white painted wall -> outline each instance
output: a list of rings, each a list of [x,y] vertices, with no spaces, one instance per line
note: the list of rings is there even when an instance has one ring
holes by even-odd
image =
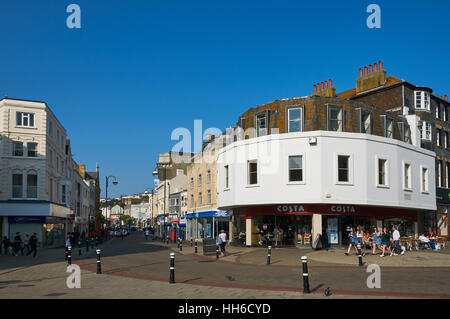
[[[218,208],[223,209],[237,206],[285,203],[318,203],[329,204],[334,203],[364,205],[374,205],[432,210],[436,210],[435,195],[434,174],[435,153],[397,140],[365,134],[321,131],[299,132],[265,136],[236,142],[220,150],[218,154]],[[288,155],[303,155],[304,183],[288,183]],[[352,182],[346,186],[337,183],[337,154],[350,155],[352,164],[351,169]],[[385,188],[377,187],[377,156],[388,160],[389,174],[389,187]],[[258,186],[247,186],[247,161],[258,159]],[[402,164],[405,161],[412,165],[412,191],[403,191],[403,171]],[[429,192],[425,194],[421,192],[421,165],[429,167]],[[230,188],[225,190],[224,165],[229,165]],[[309,144],[309,139],[315,137],[317,141],[315,145]]]

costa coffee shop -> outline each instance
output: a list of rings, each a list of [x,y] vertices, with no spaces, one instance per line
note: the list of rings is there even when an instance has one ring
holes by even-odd
[[[251,245],[259,245],[268,241],[274,244],[275,240],[274,230],[281,234],[278,238],[278,246],[310,246],[313,239],[312,234],[322,233],[323,228],[327,229],[329,244],[340,247],[348,245],[348,234],[352,226],[362,226],[365,232],[372,231],[374,227],[386,227],[390,228],[394,225],[398,226],[403,236],[413,236],[417,231],[419,210],[392,208],[381,206],[345,205],[323,204],[282,204],[279,205],[250,206],[232,209],[232,225],[234,237],[238,237],[240,233],[251,234]]]

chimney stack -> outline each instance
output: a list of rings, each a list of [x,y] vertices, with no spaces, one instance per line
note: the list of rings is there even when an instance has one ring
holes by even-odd
[[[446,95],[448,94],[444,95],[444,98],[447,102],[448,100],[448,95]]]

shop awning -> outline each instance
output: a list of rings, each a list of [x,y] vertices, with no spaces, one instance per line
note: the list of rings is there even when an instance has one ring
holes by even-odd
[[[188,219],[202,218],[207,217],[228,217],[230,216],[230,212],[228,211],[214,210],[216,211],[197,212],[192,213],[184,215]]]

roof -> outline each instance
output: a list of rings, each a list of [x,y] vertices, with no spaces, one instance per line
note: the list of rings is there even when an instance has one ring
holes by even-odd
[[[386,83],[382,86],[375,89],[385,88],[396,85],[402,82],[403,81],[393,76],[388,76],[386,79]],[[357,95],[356,90],[356,88],[352,88],[352,89],[339,93],[336,96],[340,98],[350,99],[356,96]],[[371,91],[372,90],[368,90],[363,92],[362,93]]]

